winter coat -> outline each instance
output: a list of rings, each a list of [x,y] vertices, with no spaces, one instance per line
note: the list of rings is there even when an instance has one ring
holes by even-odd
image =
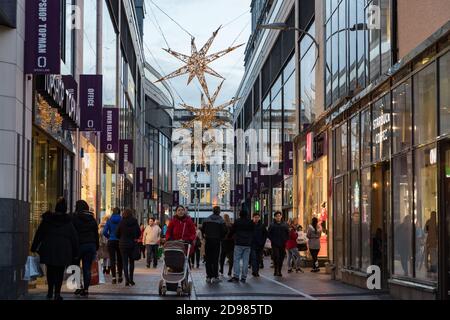
[[[234,248],[234,240],[231,233],[232,227],[234,225],[230,224],[225,224],[226,234],[224,238],[221,243],[222,249],[223,250],[226,252],[232,252]]]
[[[193,253],[195,249],[194,245],[194,241],[196,237],[196,229],[194,224],[192,220],[189,216],[185,215],[180,218],[176,216],[171,220],[167,229],[166,236],[166,240],[171,241],[176,240],[180,240],[188,242],[191,244],[191,249],[190,253]]]
[[[286,223],[282,222],[278,223],[277,221],[273,222],[269,228],[268,232],[272,247],[285,248],[286,242],[289,238],[289,229]]]
[[[74,226],[77,231],[79,242],[80,245],[85,244],[95,244],[98,251],[99,247],[98,225],[92,213],[87,211],[83,211],[74,214],[72,221]]]
[[[140,227],[137,221],[134,217],[128,217],[122,219],[118,227],[116,232],[116,236],[119,240],[119,248],[133,248],[139,237],[141,232]]]
[[[208,241],[209,239],[222,240],[225,236],[227,232],[227,231],[224,220],[223,219],[220,215],[216,214],[212,214],[203,222],[201,230],[202,232],[203,237]]]
[[[106,223],[101,223],[99,226],[99,243],[100,245],[97,254],[98,259],[108,259],[109,257],[109,253],[107,245],[108,241],[108,240],[103,234],[104,229],[106,225]]]
[[[257,248],[263,248],[266,242],[267,236],[268,238],[268,233],[266,227],[260,222],[257,223],[259,224],[255,224],[253,237],[252,242],[252,247]]]
[[[34,237],[30,252],[37,252],[40,257],[40,263],[55,266],[66,266],[71,265],[74,259],[78,257],[79,253],[79,244],[77,232],[73,226],[71,217],[67,214],[63,213],[55,213],[47,212],[42,215],[42,220]]]
[[[144,231],[143,236],[143,244],[146,245],[155,245],[159,243],[160,241],[161,234],[161,230],[159,226],[155,224],[153,226],[147,225]]]
[[[318,226],[317,225],[317,230],[311,225],[309,225],[307,233],[307,238],[309,239],[308,244],[309,249],[318,250],[320,250],[320,243],[321,233],[322,231],[320,227]]]
[[[291,228],[289,232],[289,238],[287,242],[286,243],[286,248],[287,250],[292,249],[297,247],[297,242],[298,234],[294,228]]]
[[[252,243],[255,226],[252,220],[248,218],[238,218],[234,223],[231,229],[230,235],[235,237],[234,238],[235,245],[240,246],[246,246],[250,247]]]
[[[121,222],[122,218],[119,214],[113,214],[108,220],[103,231],[103,235],[109,240],[113,241],[117,241],[118,239],[116,236],[116,232],[120,222]]]

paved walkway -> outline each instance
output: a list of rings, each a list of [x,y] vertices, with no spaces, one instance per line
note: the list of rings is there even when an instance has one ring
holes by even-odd
[[[362,300],[391,299],[387,294],[357,288],[330,279],[330,275],[323,273],[311,273],[309,269],[305,268],[303,273],[295,273],[288,274],[285,266],[283,272],[284,278],[273,278],[273,270],[270,266],[270,262],[266,257],[265,268],[260,271],[261,277],[257,278],[252,277],[250,270],[246,283],[227,283],[228,277],[221,277],[222,283],[207,284],[205,280],[205,266],[201,264],[200,269],[194,269],[190,272],[193,283],[192,297],[177,297],[174,292],[168,292],[166,297],[161,297],[157,294],[161,271],[161,265],[156,269],[152,268],[146,269],[144,260],[137,261],[135,275],[136,287],[125,287],[124,283],[111,285],[111,276],[106,275],[106,284],[90,287],[89,300],[162,300],[166,299],[189,300],[270,300],[278,299],[291,300],[328,299],[341,300],[345,299]],[[46,295],[46,285],[41,285],[34,289],[30,289],[26,299],[39,300],[44,300]],[[80,300],[85,298],[75,296],[64,285],[62,295],[67,300]]]

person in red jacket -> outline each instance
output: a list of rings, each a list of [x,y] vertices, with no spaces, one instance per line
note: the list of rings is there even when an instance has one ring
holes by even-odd
[[[292,273],[292,260],[294,260],[294,263],[296,267],[296,272],[302,271],[300,267],[300,256],[298,251],[297,244],[298,233],[297,233],[295,225],[291,224],[289,234],[289,239],[286,243],[286,248],[288,251],[288,273]]]
[[[176,214],[170,222],[166,232],[166,241],[174,241],[179,240],[187,242],[191,244],[190,254],[194,253],[194,242],[196,238],[196,229],[194,224],[191,218],[187,215],[183,206],[180,205],[176,207]]]

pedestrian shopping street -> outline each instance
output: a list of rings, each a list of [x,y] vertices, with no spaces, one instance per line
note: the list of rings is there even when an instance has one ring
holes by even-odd
[[[160,278],[162,266],[161,259],[158,268],[146,268],[144,258],[136,262],[135,279],[136,286],[125,287],[124,283],[111,285],[111,275],[106,275],[106,283],[90,287],[89,298],[82,298],[73,294],[73,290],[69,290],[63,284],[62,295],[65,300],[171,300],[262,300],[346,300],[384,300],[392,298],[386,292],[365,290],[336,281],[330,280],[330,275],[325,274],[324,269],[319,273],[311,273],[309,268],[305,268],[303,273],[295,273],[288,274],[284,267],[283,272],[283,278],[273,278],[273,270],[270,266],[270,261],[267,257],[264,262],[265,269],[260,270],[260,278],[251,277],[251,269],[246,284],[238,283],[228,283],[229,276],[221,276],[222,283],[206,284],[205,264],[200,265],[199,269],[192,269],[193,288],[191,297],[178,297],[175,292],[170,292],[164,297],[158,296],[158,285]],[[30,289],[28,295],[24,298],[28,300],[46,300],[47,285],[39,285],[34,289]],[[228,271],[227,265],[224,272]]]

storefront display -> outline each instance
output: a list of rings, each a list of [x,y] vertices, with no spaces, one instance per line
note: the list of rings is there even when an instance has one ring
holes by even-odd
[[[97,173],[99,172],[98,167],[98,155],[97,150],[95,146],[96,137],[94,133],[86,133],[81,135],[81,147],[83,151],[81,162],[81,199],[86,201],[89,206],[91,211],[97,214],[96,210],[97,206]]]

